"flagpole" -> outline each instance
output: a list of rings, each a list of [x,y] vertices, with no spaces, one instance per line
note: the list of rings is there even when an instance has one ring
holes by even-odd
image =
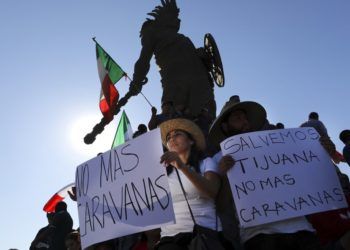
[[[153,107],[153,106],[143,93],[140,91],[141,94],[150,106]],[[130,83],[132,81],[128,75],[126,73],[126,77],[129,79]]]
[[[142,92],[140,92],[141,94],[149,105],[151,106],[149,107],[153,107],[153,106],[150,102]],[[101,47],[101,45],[96,41],[96,37],[93,37],[92,39],[95,43]],[[126,72],[123,70],[123,73],[124,71],[126,77],[128,78],[130,82],[132,81]],[[106,54],[114,61],[112,57],[105,51]],[[116,64],[121,68],[117,63]]]

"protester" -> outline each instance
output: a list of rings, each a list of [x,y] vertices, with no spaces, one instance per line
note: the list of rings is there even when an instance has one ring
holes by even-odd
[[[285,128],[284,124],[279,122],[280,123],[276,123],[276,128],[279,129],[284,129]]]
[[[63,201],[59,201],[61,202],[58,202],[55,208],[55,214],[53,218],[52,225],[51,223],[50,227],[53,232],[52,245],[50,249],[55,250],[61,250],[66,249],[65,246],[65,238],[72,230],[73,225],[73,221],[70,215],[67,210],[67,204]]]
[[[81,243],[79,231],[73,231],[67,235],[65,239],[65,245],[67,250],[81,250]]]
[[[146,125],[142,124],[139,124],[138,129],[133,135],[133,138],[135,138],[145,133],[147,133],[147,129]]]
[[[345,147],[343,149],[343,153],[344,159],[350,167],[350,130],[344,130],[340,133],[339,137],[341,141],[345,144]]]
[[[328,151],[334,163],[338,164],[339,162],[344,160],[343,155],[339,153],[336,149],[335,145],[329,136],[326,128],[324,124],[319,120],[319,116],[317,112],[311,112],[309,115],[309,120],[300,125],[300,127],[313,127],[319,134],[321,138],[320,139],[321,143],[326,144],[328,144]]]
[[[193,230],[194,224],[193,219],[199,225],[209,229],[215,235],[209,240],[213,243],[220,242],[217,230],[221,230],[221,226],[216,216],[215,200],[217,196],[220,184],[220,179],[218,172],[217,165],[213,162],[211,158],[202,159],[201,154],[205,149],[205,139],[201,130],[196,124],[189,120],[178,118],[164,122],[160,125],[162,141],[169,151],[164,153],[161,157],[161,162],[169,169],[168,179],[171,192],[176,220],[176,224],[161,227],[161,240],[156,249],[186,249],[194,235]],[[185,198],[187,198],[189,204],[188,206]]]
[[[162,112],[159,114],[157,114],[157,109],[154,107],[152,107],[151,112],[152,110],[152,115],[148,125],[149,130],[152,130],[156,128],[163,122],[167,120],[172,119],[177,117],[176,112],[171,101],[166,101],[168,102],[163,102],[161,106]]]
[[[49,249],[51,244],[52,238],[52,234],[46,233],[44,232],[48,231],[53,219],[54,213],[48,213],[47,212],[46,217],[47,215],[48,225],[40,229],[32,242],[30,248],[30,250],[42,250]]]
[[[319,116],[317,112],[311,112],[309,115],[308,120],[300,125],[300,127],[311,127],[315,128],[320,135],[321,136],[325,136],[329,137],[328,134],[327,130],[325,126],[322,121],[319,120]]]
[[[241,239],[246,250],[278,250],[282,249],[287,250],[310,249],[320,249],[319,243],[314,233],[314,230],[304,216],[294,218],[260,225],[247,228],[241,228]],[[266,111],[261,105],[255,102],[237,102],[237,100],[231,98],[224,106],[220,114],[214,122],[210,130],[209,136],[212,142],[217,144],[226,138],[243,133],[261,131],[266,121]],[[214,156],[214,160],[219,163],[219,168],[222,173],[226,173],[235,163],[234,159],[230,155],[223,156],[221,151]],[[232,197],[231,192],[226,195]]]

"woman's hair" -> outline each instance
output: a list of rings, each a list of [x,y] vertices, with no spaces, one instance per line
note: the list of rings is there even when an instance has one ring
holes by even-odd
[[[184,132],[193,143],[191,146],[190,153],[187,163],[187,165],[188,165],[192,166],[195,170],[196,172],[200,173],[200,162],[203,158],[203,153],[197,149],[195,140],[193,139],[192,135],[187,132],[183,130],[179,130],[183,132]],[[166,168],[167,172],[167,175],[171,174],[173,172],[173,168],[174,167],[170,166]]]

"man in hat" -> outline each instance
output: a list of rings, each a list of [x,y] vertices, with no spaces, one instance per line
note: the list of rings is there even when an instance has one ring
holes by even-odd
[[[246,250],[258,250],[291,249],[295,250],[300,249],[319,249],[319,245],[313,229],[304,216],[266,224],[247,228],[242,228],[240,233],[242,242]],[[218,146],[220,142],[227,138],[237,134],[264,130],[266,119],[266,111],[259,103],[249,101],[241,102],[238,97],[232,97],[224,106],[220,114],[214,122],[209,132],[209,138],[211,142]],[[220,171],[224,176],[223,189],[227,193],[221,192],[219,197],[218,212],[230,210],[234,211],[232,195],[230,188],[224,186],[229,186],[226,173],[235,163],[234,159],[230,155],[222,156],[221,151],[212,158],[218,163]],[[236,235],[232,230],[238,230],[231,225],[231,232],[228,232],[232,235]],[[223,222],[223,228],[225,233],[225,222],[226,218]],[[224,217],[229,214],[224,212]],[[227,209],[228,203],[231,206]]]
[[[345,144],[345,147],[343,149],[343,155],[345,160],[348,164],[350,167],[350,130],[344,130],[340,133],[339,137],[341,141]]]

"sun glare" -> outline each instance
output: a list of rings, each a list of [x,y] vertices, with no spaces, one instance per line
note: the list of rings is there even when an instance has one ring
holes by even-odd
[[[86,134],[91,132],[93,127],[100,121],[101,117],[97,115],[93,115],[84,115],[76,118],[72,123],[70,127],[70,132],[69,137],[71,145],[76,153],[88,156],[94,157],[100,152],[104,152],[110,149],[114,136],[116,129],[116,125],[112,122],[106,126],[104,131],[96,137],[96,139],[93,144],[85,144],[83,140]]]

